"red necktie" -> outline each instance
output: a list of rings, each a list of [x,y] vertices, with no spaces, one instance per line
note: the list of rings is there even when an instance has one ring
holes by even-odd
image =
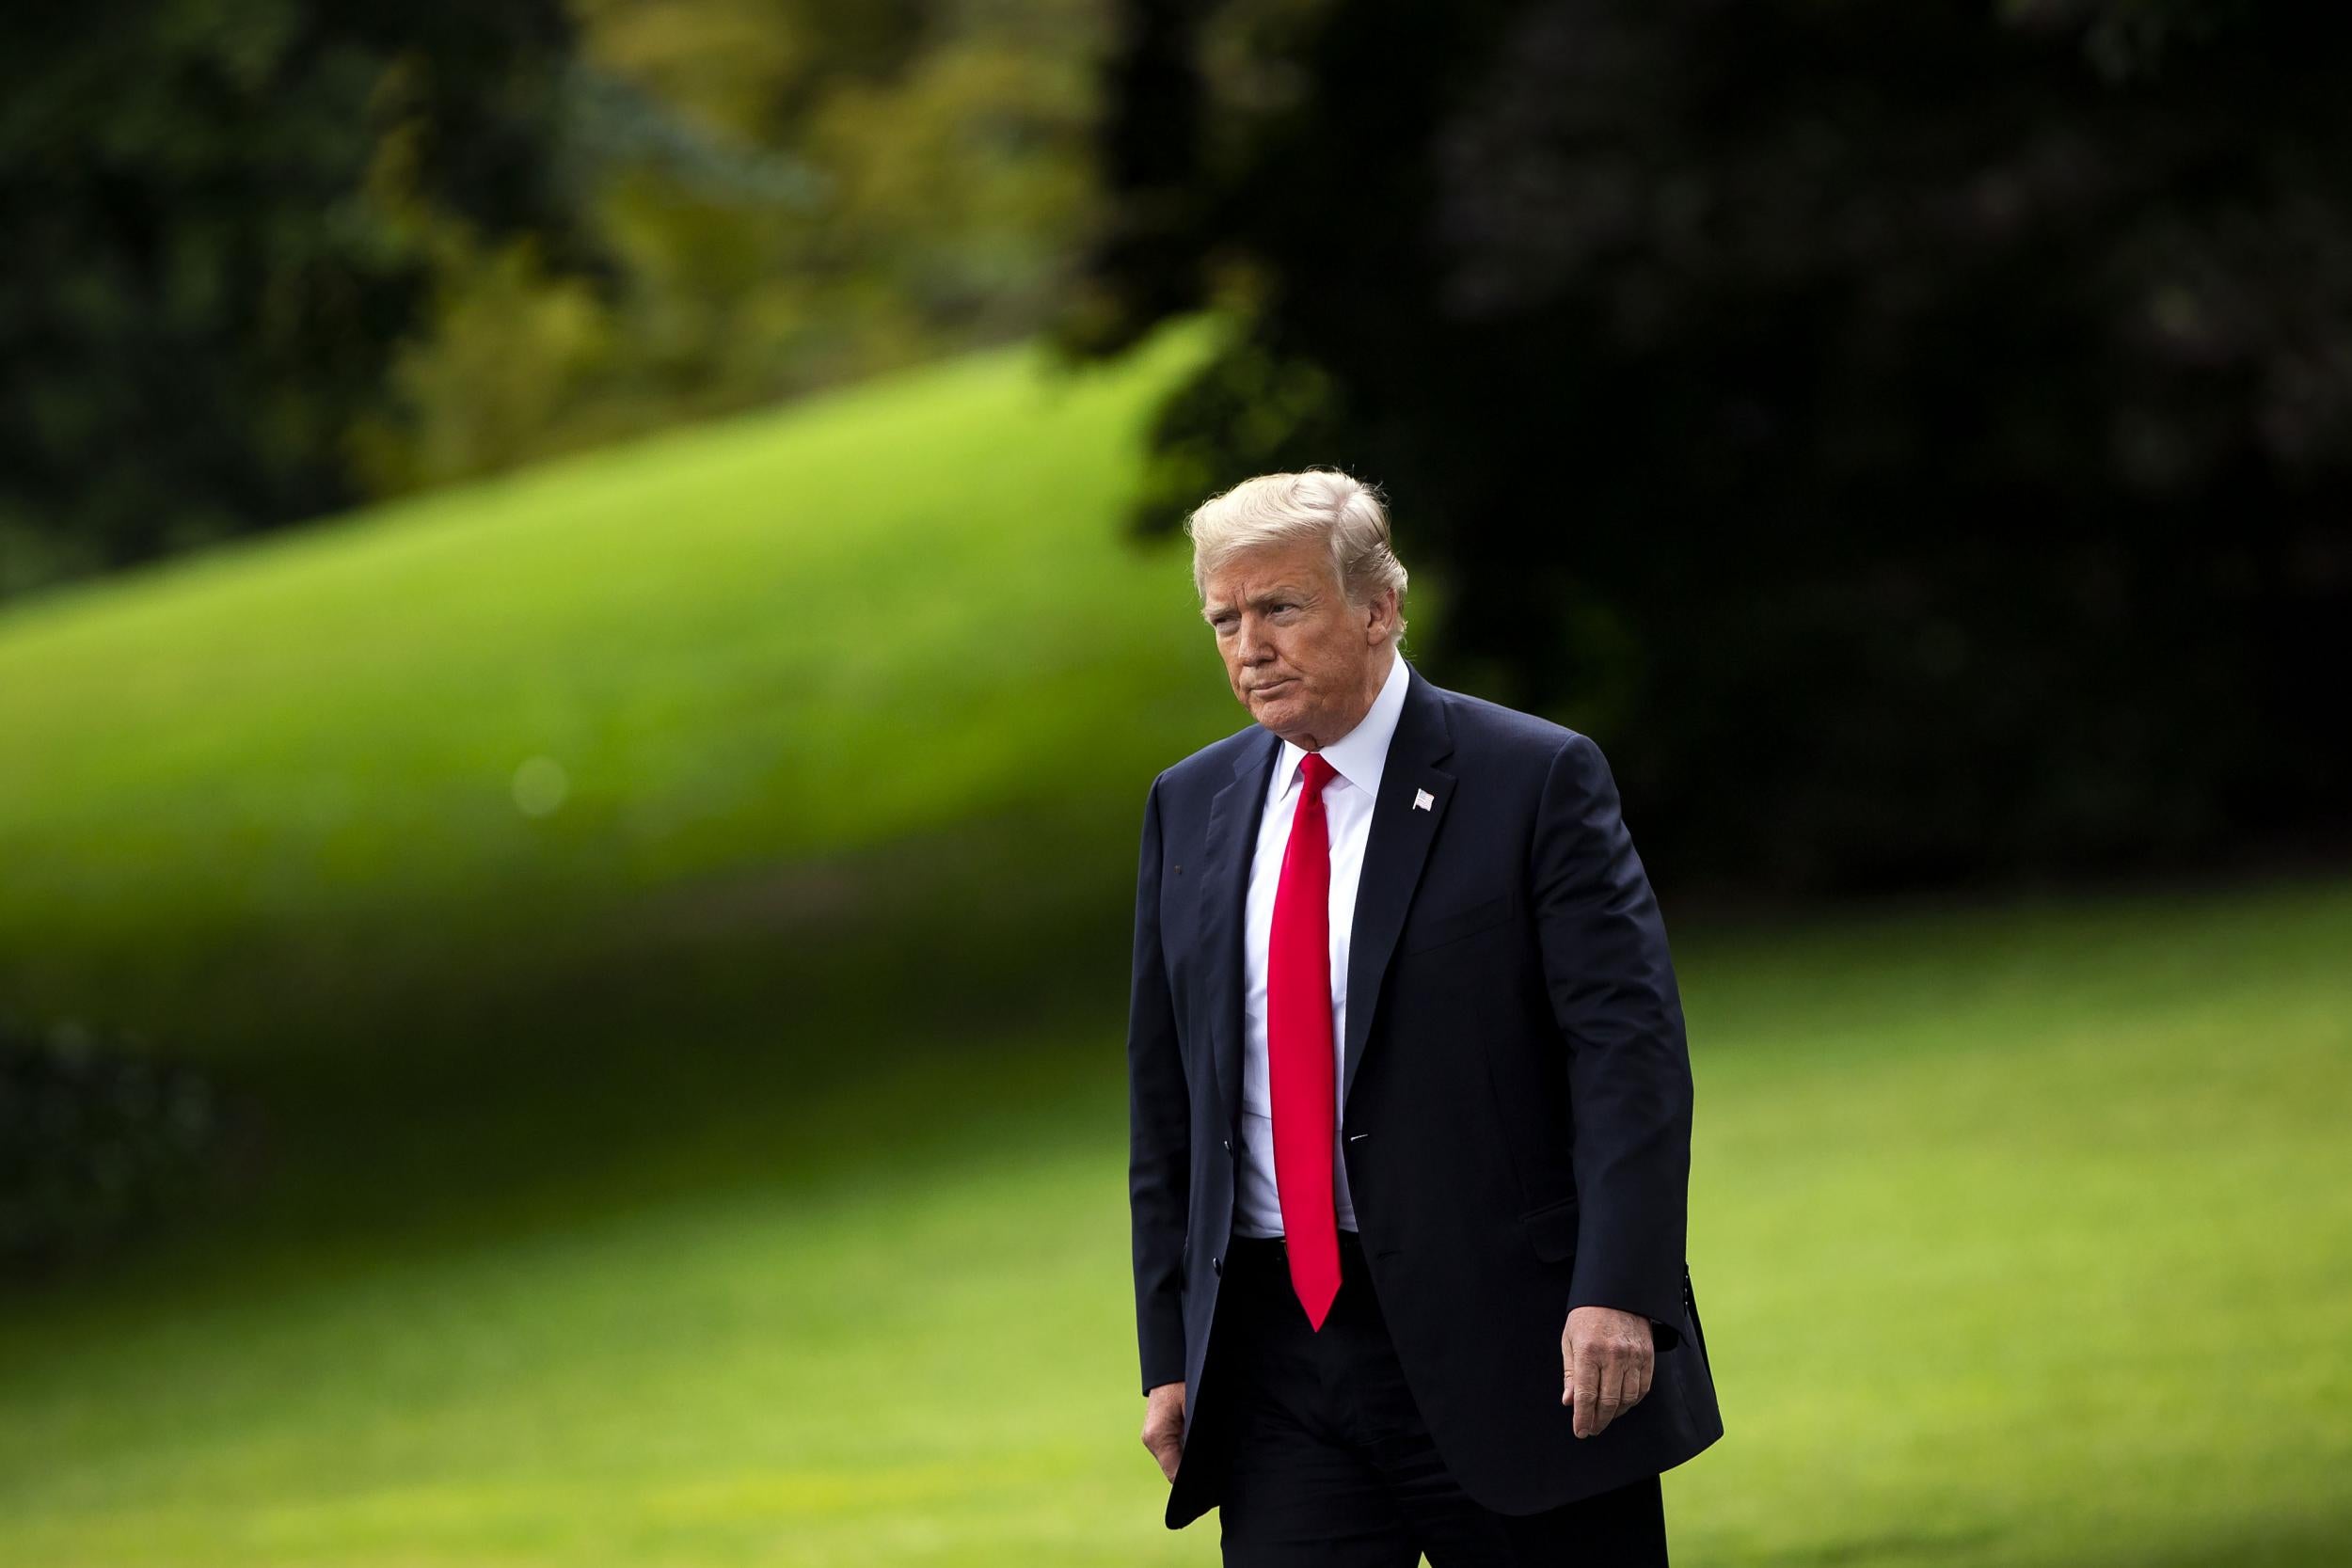
[[[1282,862],[1273,911],[1268,961],[1268,1070],[1276,1174],[1291,1282],[1313,1327],[1319,1331],[1340,1287],[1341,1275],[1333,1184],[1333,1142],[1336,1115],[1329,959],[1329,846],[1322,792],[1336,771],[1316,751],[1302,759],[1303,784]]]

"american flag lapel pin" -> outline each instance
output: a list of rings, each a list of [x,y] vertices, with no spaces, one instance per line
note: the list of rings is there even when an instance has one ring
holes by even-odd
[[[1434,808],[1434,797],[1426,789],[1421,789],[1416,792],[1414,802],[1414,809],[1427,811]]]

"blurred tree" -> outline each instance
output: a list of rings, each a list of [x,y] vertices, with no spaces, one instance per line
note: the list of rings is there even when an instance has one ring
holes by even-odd
[[[14,240],[0,304],[0,595],[364,499],[470,476],[1037,331],[1081,272],[1107,0],[538,0],[498,8],[322,6],[307,0],[162,0],[144,8],[32,12],[0,31],[0,211]]]
[[[0,593],[323,511],[351,497],[345,441],[356,420],[380,403],[387,362],[430,302],[435,226],[456,223],[488,236],[527,231],[573,262],[583,259],[554,139],[573,32],[561,0],[475,6],[434,0],[306,5],[290,0],[161,0],[143,6],[28,7],[0,26],[0,228],[8,237],[0,336]]]
[[[2169,862],[2341,829],[2352,745],[2314,696],[2340,682],[2352,572],[2352,104],[2339,80],[2352,10],[2187,1],[1481,0],[1438,8],[1375,0],[1125,0],[1103,140],[1111,198],[1060,336],[1077,351],[1114,352],[1168,313],[1221,303],[1237,321],[1227,351],[1165,409],[1141,527],[1169,529],[1205,493],[1256,470],[1335,462],[1391,487],[1407,560],[1445,585],[1440,655],[1468,685],[1592,730],[1611,748],[1646,844],[1678,875],[1805,891]]]
[[[365,432],[365,470],[379,492],[457,479],[678,420],[738,409],[947,353],[1034,335],[1082,269],[1081,221],[1090,201],[1104,0],[579,0],[584,66],[576,80],[573,144],[593,175],[598,229],[618,264],[608,286],[590,289],[562,276],[527,244],[451,248],[436,323],[401,355],[392,410]]]

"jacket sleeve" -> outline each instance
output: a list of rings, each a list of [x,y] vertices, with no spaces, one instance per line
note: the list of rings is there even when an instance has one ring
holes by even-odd
[[[1644,1315],[1657,1324],[1661,1349],[1678,1343],[1684,1268],[1692,1088],[1682,1009],[1660,910],[1620,813],[1619,797],[1607,761],[1590,737],[1572,733],[1553,759],[1543,789],[1533,846],[1533,895],[1548,991],[1566,1048],[1580,1230],[1568,1308],[1595,1304]]]
[[[1159,921],[1162,841],[1155,779],[1146,804],[1137,879],[1128,1037],[1130,1142],[1129,1185],[1138,1339],[1143,1390],[1185,1379],[1185,1340],[1182,1306],[1189,1168],[1189,1113],[1188,1095],[1161,941]]]

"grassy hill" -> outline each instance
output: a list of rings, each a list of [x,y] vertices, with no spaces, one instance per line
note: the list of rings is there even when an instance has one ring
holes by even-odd
[[[1194,613],[1180,551],[1130,551],[1112,533],[1152,396],[1200,344],[1178,333],[1118,372],[1057,382],[1008,353],[230,551],[0,615],[0,1003],[138,1023],[267,1109],[259,1188],[114,1269],[0,1294],[0,1566],[1213,1562],[1215,1521],[1169,1537],[1138,1424],[1126,1280],[1120,1016],[1134,831],[1153,770],[1240,721]],[[1692,1255],[1731,1434],[1668,1484],[1679,1561],[1732,1564],[2335,1564],[2352,1528],[2352,1157],[2340,1130],[2352,1075],[2352,885],[2341,881],[1733,926],[1677,923],[1699,1085]]]
[[[1103,867],[1084,852],[1131,836],[1146,785],[1172,745],[1200,744],[1248,721],[1221,688],[1180,549],[1135,550],[1116,537],[1152,398],[1202,347],[1200,332],[1174,332],[1118,371],[1057,378],[1024,351],[995,354],[766,417],[692,432],[229,550],[0,615],[0,991],[50,1010],[103,1009],[218,1058],[349,1042],[353,996],[453,985],[511,990],[516,977],[449,961],[489,935],[518,937],[569,975],[587,943],[631,949],[653,924],[685,926],[680,946],[752,919],[780,937],[839,926],[873,890],[818,868],[881,847],[972,837],[992,818],[1056,821],[1069,853],[1034,864],[1014,904],[1100,890],[1132,873],[1131,841]]]
[[[368,1233],[431,1214],[573,1201],[599,1181],[631,1191],[670,1163],[691,1183],[728,1159],[767,1169],[766,1105],[889,1056],[956,1052],[1123,995],[1124,930],[1102,915],[1129,897],[1144,787],[1168,759],[1242,724],[1197,613],[1181,543],[1138,549],[1119,535],[1157,394],[1208,345],[1200,328],[1168,333],[1119,368],[1069,376],[1012,350],[215,553],[0,614],[0,1006],[139,1029],[155,1051],[201,1062],[259,1113],[252,1155],[268,1200],[237,1221]]]

